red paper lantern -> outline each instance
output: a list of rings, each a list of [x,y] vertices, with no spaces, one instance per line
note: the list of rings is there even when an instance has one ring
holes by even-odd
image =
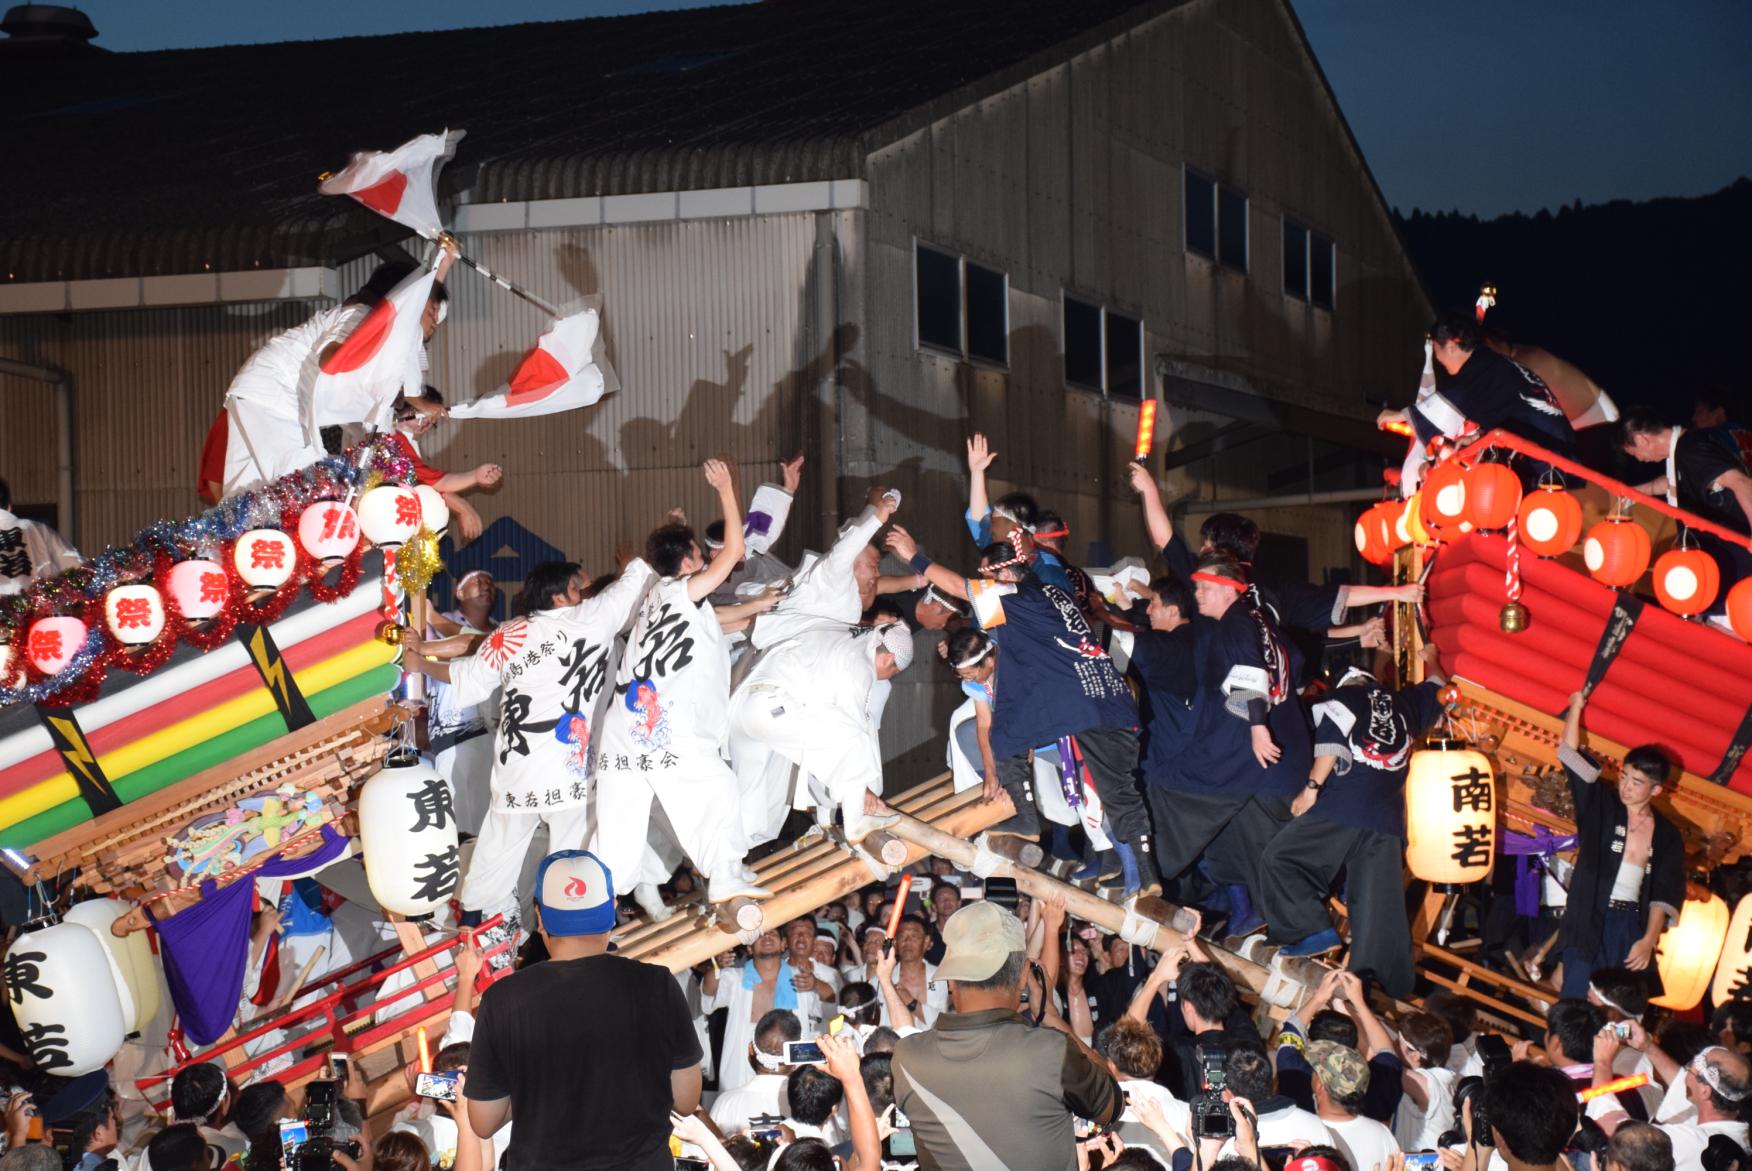
[[[1560,487],[1546,486],[1526,495],[1521,502],[1518,514],[1519,542],[1539,556],[1549,557],[1566,553],[1574,546],[1581,533],[1583,521],[1581,506],[1574,496]]]
[[[1480,463],[1465,473],[1465,515],[1475,529],[1503,530],[1517,514],[1522,495],[1519,477],[1506,465],[1495,463]]]
[[[1366,561],[1376,565],[1387,565],[1391,560],[1395,546],[1393,531],[1394,511],[1391,505],[1381,503],[1373,506],[1360,516],[1355,526],[1354,537],[1358,552]]]
[[[1663,554],[1655,563],[1653,576],[1656,595],[1661,604],[1674,613],[1688,616],[1702,613],[1714,603],[1720,588],[1719,568],[1713,558],[1699,548],[1674,548]]]
[[[1641,527],[1623,516],[1612,516],[1590,528],[1584,543],[1584,561],[1591,574],[1601,583],[1614,587],[1624,587],[1635,583],[1648,568],[1652,549],[1649,534]]]
[[[359,544],[361,535],[357,514],[349,504],[336,501],[318,501],[307,506],[300,516],[298,524],[298,537],[300,546],[320,563],[347,558]]]
[[[32,666],[45,675],[53,675],[65,669],[82,647],[87,637],[87,628],[80,619],[68,616],[56,616],[38,620],[29,627],[27,634],[26,655]]]
[[[1733,630],[1744,640],[1752,643],[1752,578],[1746,578],[1735,584],[1728,592],[1726,600],[1727,615]]]
[[[1461,526],[1467,519],[1467,486],[1464,469],[1455,461],[1451,460],[1434,468],[1425,479],[1420,490],[1420,516],[1426,529],[1433,536],[1440,539],[1452,539],[1464,531]]]
[[[191,622],[212,619],[224,606],[228,597],[229,579],[221,566],[212,560],[193,559],[177,563],[171,567],[167,576],[167,587],[184,619]]]

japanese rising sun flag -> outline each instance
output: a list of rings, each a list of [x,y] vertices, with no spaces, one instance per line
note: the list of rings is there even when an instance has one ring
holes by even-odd
[[[508,383],[496,391],[473,402],[452,407],[450,414],[452,418],[518,418],[552,414],[592,405],[606,393],[618,388],[618,382],[605,359],[599,334],[599,310],[593,306],[555,320],[521,362]]]
[[[452,157],[464,131],[446,131],[440,134],[422,135],[388,152],[370,151],[355,153],[345,168],[319,182],[319,193],[330,195],[348,195],[372,210],[410,228],[426,238],[435,238],[442,230],[436,205],[435,172]]]
[[[429,265],[416,270],[395,286],[345,337],[333,351],[322,357],[309,400],[301,404],[308,433],[315,434],[315,423],[338,416],[364,423],[373,429],[387,431],[393,427],[393,407],[398,392],[416,398],[422,391],[421,351],[424,341],[422,318],[436,275]]]

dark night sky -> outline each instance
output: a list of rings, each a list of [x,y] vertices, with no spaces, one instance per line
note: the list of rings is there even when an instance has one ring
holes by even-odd
[[[1570,203],[1708,193],[1752,171],[1752,5],[1745,0],[1538,0],[1470,0],[1462,5],[1400,0],[1292,0],[1388,200],[1403,211],[1457,209],[1485,216]],[[353,0],[302,0],[296,5],[238,0],[89,0],[81,5],[99,28],[98,44],[117,51],[370,34],[479,25],[485,12],[477,0],[428,0],[366,4]],[[496,24],[695,6],[701,0],[499,0],[489,8]]]

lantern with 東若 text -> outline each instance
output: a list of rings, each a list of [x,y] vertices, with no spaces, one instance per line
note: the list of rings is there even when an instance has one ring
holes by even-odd
[[[357,804],[363,861],[371,893],[384,909],[412,917],[428,914],[447,902],[456,891],[460,872],[458,829],[449,786],[437,772],[419,762],[417,756],[391,753],[382,769],[362,786]]]
[[[1700,1003],[1723,952],[1731,914],[1723,899],[1703,888],[1692,886],[1681,909],[1679,921],[1663,933],[1657,946],[1656,963],[1663,989],[1661,996],[1651,998],[1651,1003],[1679,1011],[1687,1011]]]
[[[1711,987],[1711,1000],[1717,1005],[1723,1005],[1731,1000],[1752,998],[1752,895],[1741,896],[1727,926],[1724,944]]]
[[[124,1011],[103,945],[88,927],[70,921],[20,935],[5,955],[4,968],[11,1007],[26,1048],[38,1073],[72,1078],[102,1068],[121,1050],[127,1029]]]
[[[236,542],[233,559],[238,576],[250,587],[262,589],[277,589],[290,579],[296,568],[296,552],[292,538],[283,532],[271,529],[256,529],[245,533]]]
[[[1407,864],[1415,877],[1434,883],[1469,883],[1487,877],[1493,864],[1496,827],[1494,778],[1489,758],[1458,739],[1433,738],[1426,747],[1412,754],[1405,789],[1407,829]]]

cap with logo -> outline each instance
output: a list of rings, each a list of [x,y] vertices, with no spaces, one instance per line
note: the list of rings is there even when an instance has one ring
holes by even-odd
[[[594,854],[583,850],[566,850],[549,854],[541,861],[536,878],[536,891],[541,927],[552,936],[570,936],[605,934],[615,926],[615,901],[612,875]]]
[[[1369,1066],[1360,1053],[1349,1047],[1329,1040],[1315,1041],[1307,1047],[1306,1058],[1311,1068],[1321,1079],[1329,1093],[1349,1098],[1366,1092],[1370,1078]]]
[[[988,979],[1000,970],[1012,954],[1026,951],[1027,945],[1023,925],[1015,915],[994,902],[978,901],[964,906],[948,919],[942,930],[946,953],[935,974],[937,979],[955,981],[976,982]]]

